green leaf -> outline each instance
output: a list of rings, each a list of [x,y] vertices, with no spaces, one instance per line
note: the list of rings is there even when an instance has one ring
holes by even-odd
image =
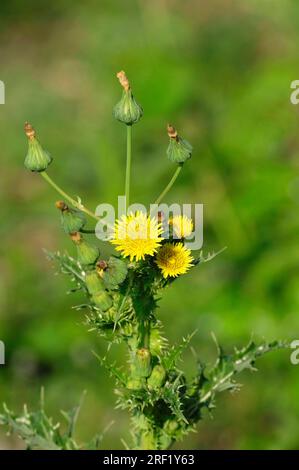
[[[213,367],[209,370],[206,368],[204,372],[206,380],[200,392],[200,404],[205,405],[209,407],[213,405],[213,401],[217,392],[221,392],[227,390],[236,390],[240,387],[234,380],[234,376],[246,369],[256,370],[254,366],[256,359],[269,352],[275,350],[288,347],[287,343],[279,341],[270,342],[270,343],[265,342],[259,345],[257,345],[251,340],[247,346],[239,350],[236,349],[234,353],[230,355],[225,354],[222,348],[218,345],[218,357]]]

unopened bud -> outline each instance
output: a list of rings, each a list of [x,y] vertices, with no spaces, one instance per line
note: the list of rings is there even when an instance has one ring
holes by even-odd
[[[103,282],[99,276],[96,271],[90,271],[85,274],[85,283],[88,291],[90,295],[93,295],[101,292],[105,290],[105,288]]]
[[[166,376],[166,372],[163,366],[158,364],[159,365],[154,366],[154,367],[150,376],[147,380],[147,384],[150,389],[158,389],[162,387],[165,382]]]
[[[72,240],[76,245],[77,249],[77,254],[78,262],[82,264],[83,265],[90,265],[95,263],[99,256],[100,255],[99,248],[85,241],[82,236],[79,232],[74,232],[76,233],[71,233],[70,236]]]
[[[175,433],[177,430],[179,426],[179,424],[176,420],[172,419],[168,419],[164,424],[163,428],[166,433],[171,435]]]
[[[104,270],[103,270],[101,274],[103,279],[103,281],[106,287],[107,288],[112,290],[117,288],[126,278],[128,270],[126,262],[118,258],[112,256],[109,259]]]
[[[24,163],[25,167],[31,171],[36,172],[40,172],[45,171],[51,162],[52,158],[48,152],[44,150],[35,136],[35,131],[29,123],[25,123],[24,129],[25,133],[28,138],[28,151]]]
[[[168,124],[167,129],[168,135],[170,139],[169,144],[167,150],[167,155],[170,160],[176,163],[180,164],[184,163],[187,159],[191,158],[193,148],[189,142],[179,136],[176,130],[172,125]]]
[[[70,234],[79,232],[84,226],[86,222],[86,218],[82,212],[68,207],[64,201],[57,201],[55,205],[57,209],[61,210],[61,223],[63,228],[66,233]]]
[[[105,291],[103,291],[92,295],[92,300],[97,307],[104,312],[105,312],[111,308],[113,304],[113,300],[109,293]]]
[[[138,122],[141,118],[143,114],[142,108],[136,101],[132,93],[129,81],[124,71],[120,71],[117,75],[120,83],[123,88],[123,94],[121,100],[115,106],[113,110],[114,117],[121,122],[125,123],[127,125],[132,125]]]
[[[140,390],[145,387],[145,379],[143,378],[129,378],[126,385],[129,390]]]
[[[150,375],[151,371],[151,355],[149,349],[145,348],[141,348],[136,351],[133,363],[133,370],[135,373],[136,377],[142,377],[146,378]]]

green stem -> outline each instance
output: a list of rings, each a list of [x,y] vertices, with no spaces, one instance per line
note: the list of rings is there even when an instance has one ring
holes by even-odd
[[[159,204],[161,201],[169,191],[175,182],[181,171],[184,164],[180,163],[173,176],[165,188],[156,200],[154,204]]]
[[[95,234],[95,230],[93,229],[82,229],[84,228],[80,229],[80,232],[86,234]]]
[[[126,206],[128,208],[130,204],[130,183],[131,169],[132,149],[132,125],[127,125],[127,146],[126,165],[126,169],[125,186]]]
[[[140,322],[140,347],[144,348],[149,349],[150,329],[150,321],[146,319],[143,317]]]
[[[75,207],[81,211],[85,213],[94,219],[98,221],[102,220],[92,212],[70,196],[52,180],[48,174],[44,171],[40,173],[43,178],[60,194]]]

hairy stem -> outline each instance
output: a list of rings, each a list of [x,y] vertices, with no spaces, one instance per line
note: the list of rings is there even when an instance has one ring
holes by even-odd
[[[131,169],[132,149],[132,125],[127,125],[127,144],[126,165],[126,169],[125,186],[126,206],[127,207],[129,207],[130,203],[130,189]]]
[[[156,200],[154,204],[159,204],[165,196],[170,190],[175,182],[181,171],[183,166],[183,164],[179,164],[179,165],[171,179],[165,188]]]

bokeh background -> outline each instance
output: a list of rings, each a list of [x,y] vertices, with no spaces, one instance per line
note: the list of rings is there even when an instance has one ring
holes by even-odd
[[[122,125],[112,119],[111,109],[121,95],[115,73],[123,68],[127,72],[138,100],[144,108],[144,118],[134,129],[133,199],[148,204],[168,181],[173,169],[165,154],[167,143],[165,127],[169,120],[194,145],[194,154],[166,201],[204,202],[204,252],[229,247],[212,262],[199,267],[176,282],[161,301],[159,314],[172,343],[197,328],[198,332],[192,344],[203,360],[211,361],[215,356],[215,347],[210,334],[212,330],[227,350],[244,345],[252,335],[257,339],[299,339],[299,243],[298,239],[299,165],[298,108],[290,103],[290,82],[298,78],[299,34],[299,4],[297,0],[187,0],[80,1],[62,0],[53,2],[0,0],[0,35],[1,79],[6,83],[6,104],[0,107],[1,170],[0,175],[1,210],[0,239],[0,337],[6,344],[6,366],[0,368],[0,400],[19,411],[23,403],[36,408],[41,385],[45,386],[48,412],[59,419],[59,410],[75,406],[85,388],[87,393],[77,431],[78,439],[87,440],[115,421],[103,438],[102,448],[122,448],[120,438],[129,439],[129,423],[126,413],[114,410],[113,383],[90,352],[105,353],[105,343],[82,325],[83,314],[70,309],[81,300],[65,294],[70,285],[68,279],[54,274],[53,266],[46,259],[42,248],[72,251],[73,247],[61,230],[54,203],[58,196],[39,176],[25,171],[23,164],[27,144],[22,128],[26,119],[37,128],[41,142],[55,158],[48,173],[71,193],[80,195],[90,208],[102,201],[116,203],[117,195],[123,193],[125,156],[125,133]],[[291,365],[287,351],[273,353],[258,362],[259,373],[244,373],[240,379],[244,386],[237,395],[224,394],[218,397],[218,408],[200,424],[197,433],[187,437],[178,448],[299,449],[298,402],[299,367]],[[22,443],[0,431],[0,448],[21,447]],[[192,353],[185,354],[185,367],[192,373]],[[115,351],[116,358],[123,359],[123,350]]]

